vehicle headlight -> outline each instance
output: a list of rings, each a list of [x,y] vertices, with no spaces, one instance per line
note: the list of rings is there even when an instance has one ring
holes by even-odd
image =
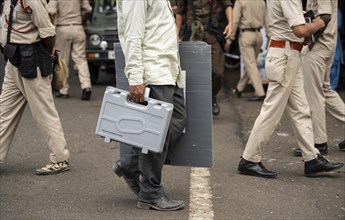
[[[97,34],[92,34],[91,36],[90,34],[89,40],[91,44],[91,45],[96,46],[100,44],[101,40],[100,36]]]
[[[100,45],[99,45],[102,50],[106,50],[108,46],[108,43],[105,41],[101,41]]]

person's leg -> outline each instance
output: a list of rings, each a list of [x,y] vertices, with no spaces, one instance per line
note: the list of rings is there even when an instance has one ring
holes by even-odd
[[[262,43],[261,33],[259,31],[258,33],[252,32],[243,32],[240,39],[240,45],[241,55],[242,55],[248,76],[251,81],[253,87],[254,87],[256,95],[259,96],[265,96],[265,92],[262,84],[261,79],[257,66],[257,58],[259,50],[257,49],[261,47],[260,41]],[[257,46],[260,44],[260,47]]]
[[[72,58],[76,65],[78,70],[78,74],[81,87],[81,89],[91,88],[90,72],[89,71],[88,64],[86,58],[86,50],[85,52],[86,44],[86,38],[83,26],[74,26],[75,29],[73,33],[73,41],[71,54]]]
[[[326,102],[326,110],[331,116],[335,118],[339,121],[344,125],[345,123],[345,104],[344,102],[337,92],[332,89],[331,90],[330,81],[330,70],[329,66],[332,65],[331,60],[330,58],[328,65],[327,71],[325,77],[323,85],[323,90]]]
[[[39,69],[37,69],[37,77],[35,80],[22,78],[23,86],[24,89],[23,94],[26,98],[30,107],[34,119],[37,123],[39,129],[44,139],[47,143],[50,151],[50,162],[57,163],[65,161],[69,158],[69,152],[66,146],[66,142],[58,113],[55,107],[54,100],[51,91],[51,86],[52,74],[46,77],[42,77]]]
[[[327,143],[326,117],[325,110],[325,95],[323,91],[323,84],[325,77],[327,69],[327,59],[320,50],[316,51],[309,51],[306,47],[302,53],[302,70],[304,78],[304,84],[305,94],[308,101],[309,106],[312,113],[312,121],[314,133],[314,140],[315,144]]]
[[[160,153],[148,152],[148,154],[140,154],[139,167],[142,177],[140,183],[140,187],[139,200],[148,200],[148,201],[160,198],[164,196],[164,192],[163,188],[161,184],[162,171],[163,167],[169,147],[173,147],[173,143],[174,144],[181,134],[185,126],[186,120],[186,113],[184,103],[183,90],[178,88],[174,86],[154,86],[150,85],[150,93],[149,97],[174,104],[174,108],[166,138],[163,151]]]
[[[9,151],[10,147],[12,141],[26,105],[26,100],[17,84],[19,78],[21,77],[16,68],[8,61],[5,68],[5,72],[4,81],[2,87],[2,92],[0,96],[0,162],[4,161]],[[19,83],[19,85],[22,90],[22,87]]]
[[[311,115],[307,100],[305,94],[303,86],[303,75],[301,69],[296,76],[291,90],[291,94],[288,101],[286,108],[286,112],[290,118],[292,123],[293,130],[297,140],[298,146],[300,147],[304,161],[309,161],[315,159],[317,156],[317,154],[320,154],[319,150],[314,147],[314,140],[313,129],[311,121]]]
[[[259,115],[255,122],[244,151],[242,157],[246,160],[257,163],[261,161],[261,149],[267,142],[277,126],[283,114],[290,95],[293,82],[300,66],[300,58],[298,52],[292,51],[290,56],[285,56],[285,49],[270,48],[267,55],[266,62],[266,73],[268,80],[270,80],[266,96]]]
[[[56,33],[57,31],[56,46],[59,50],[60,48],[59,57],[65,61],[67,67],[69,67],[69,63],[71,48],[72,40],[70,34],[73,29],[72,29],[67,26],[61,26],[56,28]],[[69,89],[68,78],[67,79],[67,83],[65,87],[59,90],[59,93],[62,95],[55,95],[58,97],[67,97]],[[68,72],[67,76],[71,75]]]
[[[267,55],[266,62],[266,72],[267,78],[270,82],[268,87],[266,99],[265,99],[259,115],[255,122],[238,167],[238,171],[243,174],[269,178],[273,178],[277,176],[277,173],[267,170],[261,162],[261,148],[265,145],[276,128],[281,118],[286,106],[291,93],[291,89],[294,82],[294,79],[300,67],[300,54],[296,51],[289,51],[286,49],[270,48]],[[288,44],[286,48],[290,48]]]
[[[210,45],[211,45],[211,50],[212,72],[212,112],[215,116],[220,114],[220,109],[217,102],[217,98],[216,97],[220,90],[222,86],[222,80],[224,73],[224,64],[225,60],[223,52],[221,47],[215,36],[207,32],[204,33],[204,38],[203,40]]]

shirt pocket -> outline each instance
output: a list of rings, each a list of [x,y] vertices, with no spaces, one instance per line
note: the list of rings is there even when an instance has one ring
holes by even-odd
[[[266,74],[266,78],[271,82],[275,82],[280,83],[283,81],[284,77],[284,73],[286,68],[288,56],[285,53],[284,49],[273,48],[269,48],[266,59],[265,68]]]

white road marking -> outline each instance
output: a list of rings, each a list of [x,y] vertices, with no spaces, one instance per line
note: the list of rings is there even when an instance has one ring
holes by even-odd
[[[214,216],[212,200],[212,193],[210,183],[210,173],[209,169],[205,168],[191,168],[190,189],[190,201],[189,216],[189,220],[202,220],[206,219],[209,220],[213,220]]]

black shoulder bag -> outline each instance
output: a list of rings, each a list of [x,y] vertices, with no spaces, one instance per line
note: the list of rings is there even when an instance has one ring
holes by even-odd
[[[39,67],[41,71],[41,76],[46,76],[52,74],[53,70],[52,63],[50,59],[50,53],[42,41],[36,43],[30,44],[21,44],[11,43],[10,40],[11,33],[13,20],[13,10],[16,5],[18,0],[11,0],[10,12],[9,17],[7,37],[7,42],[4,48],[4,54],[11,64],[18,68],[19,72],[20,72],[22,77],[30,79],[36,78],[37,74],[37,67]]]

